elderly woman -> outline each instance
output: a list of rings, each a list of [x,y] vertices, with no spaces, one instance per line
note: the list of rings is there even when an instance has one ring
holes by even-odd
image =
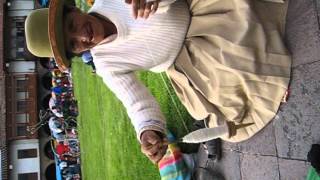
[[[178,96],[191,115],[198,120],[207,118],[209,127],[216,127],[231,122],[239,125],[251,123],[252,125],[238,129],[232,136],[222,136],[224,140],[234,142],[242,141],[251,137],[269,123],[275,115],[289,84],[291,60],[281,38],[284,31],[284,23],[286,15],[287,3],[281,0],[188,0],[125,0],[96,0],[93,6],[88,13],[84,13],[74,7],[66,6],[66,0],[52,1],[48,9],[37,10],[30,14],[26,21],[26,29],[27,47],[35,55],[45,57],[54,57],[60,69],[67,70],[70,64],[67,56],[90,50],[96,66],[97,74],[102,77],[105,83],[123,103],[134,126],[143,151],[153,162],[157,162],[161,159],[167,148],[164,138],[165,126],[165,119],[156,101],[145,87],[136,78],[134,72],[141,69],[156,72],[162,72],[166,71]]]

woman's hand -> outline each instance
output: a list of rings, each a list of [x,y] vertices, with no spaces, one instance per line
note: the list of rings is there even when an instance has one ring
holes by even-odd
[[[151,130],[146,130],[148,131],[144,131],[141,136],[141,151],[155,164],[157,164],[162,158],[166,152],[167,148],[167,143],[166,139],[160,137],[156,132]]]
[[[150,14],[154,14],[157,11],[159,3],[160,0],[125,0],[126,3],[132,5],[132,10],[133,16],[136,20],[138,17],[147,19],[148,18]]]

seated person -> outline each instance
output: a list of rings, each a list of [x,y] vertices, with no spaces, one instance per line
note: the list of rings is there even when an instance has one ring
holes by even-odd
[[[233,123],[239,125],[252,123],[252,126],[244,126],[232,134],[220,137],[227,141],[240,142],[251,137],[263,128],[273,119],[286,92],[290,80],[291,60],[289,54],[282,41],[287,2],[282,0],[186,0],[163,0],[159,1],[147,0],[96,0],[89,12],[85,13],[74,7],[68,6],[65,0],[51,1],[49,9],[42,9],[33,11],[26,20],[26,40],[28,49],[35,55],[43,57],[54,57],[60,69],[67,72],[70,64],[66,54],[78,55],[90,49],[96,67],[97,75],[101,76],[104,82],[122,102],[126,109],[135,129],[144,154],[153,162],[157,163],[163,156],[167,148],[165,141],[165,132],[166,126],[165,119],[156,100],[142,83],[137,80],[134,72],[138,70],[149,70],[155,72],[166,72],[169,77],[177,95],[192,117],[197,120],[207,119],[210,128]]]

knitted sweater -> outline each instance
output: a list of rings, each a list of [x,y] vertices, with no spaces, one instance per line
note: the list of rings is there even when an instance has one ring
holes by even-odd
[[[124,0],[96,0],[95,3],[89,13],[97,13],[107,18],[115,24],[118,32],[116,39],[110,42],[104,43],[102,42],[90,50],[92,54],[98,75],[102,77],[104,82],[115,94],[122,102],[125,107],[139,138],[142,132],[146,130],[154,130],[164,132],[165,128],[165,119],[157,102],[147,89],[135,76],[134,71],[139,70],[150,70],[156,72],[161,72],[166,70],[173,63],[181,48],[189,25],[190,17],[187,4],[184,0],[162,0],[156,14],[150,16],[147,20],[141,19],[134,20],[131,11],[131,5],[126,4]]]

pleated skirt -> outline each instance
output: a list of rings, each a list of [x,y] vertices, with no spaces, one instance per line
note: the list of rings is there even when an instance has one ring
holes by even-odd
[[[288,87],[291,69],[291,58],[283,42],[283,38],[288,1],[276,0],[190,0],[189,5],[192,16],[190,25],[184,45],[174,64],[167,70],[167,74],[179,98],[190,114],[197,120],[207,119],[210,127],[215,127],[231,121],[238,125],[253,123],[252,125],[237,129],[236,135],[222,137],[225,141],[236,142],[246,140],[254,135],[267,125],[275,116]]]

